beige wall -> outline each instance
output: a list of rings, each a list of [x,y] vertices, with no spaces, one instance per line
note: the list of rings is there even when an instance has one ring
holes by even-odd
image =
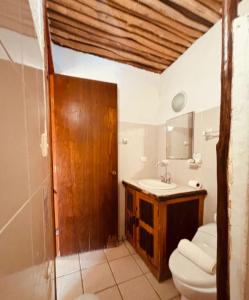
[[[0,159],[0,300],[54,299],[53,282],[53,262],[54,256],[51,187],[51,172],[49,155],[44,159],[41,154],[40,141],[41,135],[45,129],[45,124],[48,114],[44,97],[44,76],[41,66],[42,59],[37,39],[35,34],[33,22],[27,0],[17,1],[11,1],[1,0],[0,33],[0,118],[1,122],[0,131],[1,142]]]

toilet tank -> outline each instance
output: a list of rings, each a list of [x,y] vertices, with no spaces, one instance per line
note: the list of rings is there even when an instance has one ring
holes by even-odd
[[[209,223],[198,228],[198,229],[192,240],[193,244],[194,243],[201,248],[206,252],[212,256],[212,257],[216,257],[217,243],[217,224],[215,223]]]

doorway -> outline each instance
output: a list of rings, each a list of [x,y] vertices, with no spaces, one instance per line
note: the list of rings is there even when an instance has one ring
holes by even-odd
[[[118,202],[117,187],[118,183],[117,172],[117,84],[108,83],[55,74],[50,76],[51,98],[52,128],[53,160],[54,192],[57,254],[64,255],[105,248],[116,243],[118,232]]]

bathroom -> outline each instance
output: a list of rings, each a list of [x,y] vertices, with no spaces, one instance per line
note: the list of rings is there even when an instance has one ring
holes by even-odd
[[[192,300],[204,299],[241,300],[249,299],[249,238],[248,213],[249,123],[247,115],[249,111],[249,63],[247,55],[249,48],[249,1],[221,0],[139,0],[112,1],[96,0],[2,0],[0,4],[0,111],[2,147],[0,157],[0,300],[52,299],[65,300],[95,299]],[[164,48],[165,53],[172,53],[168,49],[180,49],[170,62],[167,54],[159,60],[155,53],[166,42],[163,35],[152,33],[152,28],[161,29],[169,11],[185,17],[180,22],[170,19],[175,24],[190,22],[183,30],[189,30],[194,23],[203,29],[183,47],[170,34],[171,48]],[[231,52],[231,20],[235,19],[233,35],[233,52]],[[112,20],[113,38],[105,36]],[[233,82],[227,66],[233,64]],[[178,129],[183,130],[185,134],[179,138]],[[227,97],[233,100],[230,111]],[[231,123],[226,123],[227,113],[231,118]],[[140,47],[130,54],[131,47]],[[227,30],[222,31],[222,13],[223,25]],[[157,43],[159,36],[164,42]],[[148,53],[141,52],[146,46]],[[126,37],[120,34],[126,30]],[[230,94],[228,86],[232,83]]]

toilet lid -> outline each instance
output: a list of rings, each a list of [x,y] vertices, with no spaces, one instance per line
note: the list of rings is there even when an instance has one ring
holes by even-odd
[[[212,275],[204,271],[188,259],[179,253],[180,252],[176,249],[171,255],[169,261],[169,267],[173,275],[179,280],[191,286],[203,288],[212,288],[216,287],[216,275]]]

